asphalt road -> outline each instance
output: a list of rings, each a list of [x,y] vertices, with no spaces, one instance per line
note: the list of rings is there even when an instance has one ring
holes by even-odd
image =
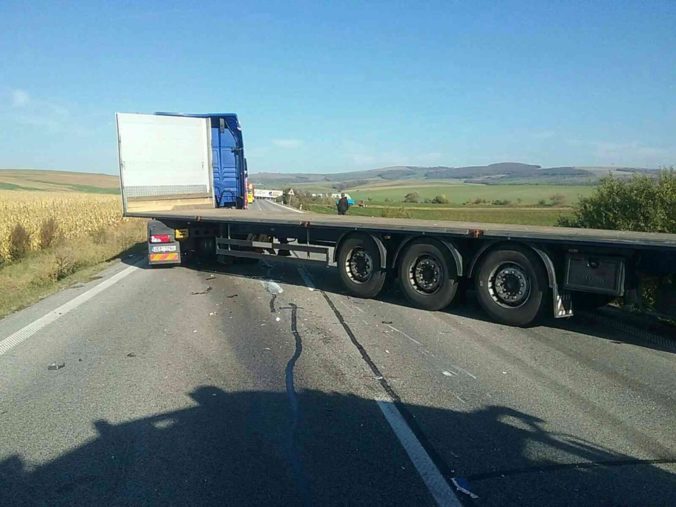
[[[652,339],[620,323],[582,316],[571,321],[551,321],[528,330],[488,323],[472,301],[443,312],[427,312],[408,307],[395,289],[376,300],[357,300],[342,293],[334,268],[301,269],[283,264],[196,265],[150,270],[135,256],[101,274],[101,278],[61,292],[0,321],[0,505],[141,505],[145,504],[284,505],[594,505],[676,505],[676,349],[671,341]],[[257,202],[260,211],[279,212],[277,204]]]

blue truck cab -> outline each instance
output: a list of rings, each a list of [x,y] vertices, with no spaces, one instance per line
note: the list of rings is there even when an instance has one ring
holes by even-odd
[[[211,131],[212,167],[215,207],[247,208],[247,181],[248,173],[246,160],[244,154],[242,131],[236,113],[211,113],[199,114],[167,113],[161,112],[155,114],[170,116],[183,116],[199,118],[206,118],[210,119]]]

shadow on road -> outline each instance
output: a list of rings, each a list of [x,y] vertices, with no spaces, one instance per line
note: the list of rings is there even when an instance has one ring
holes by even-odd
[[[299,420],[294,421],[286,393],[262,392],[227,392],[206,385],[189,394],[196,405],[118,424],[95,420],[97,437],[45,464],[30,467],[18,453],[0,461],[0,505],[207,505],[293,505],[304,503],[323,505],[369,504],[428,505],[423,486],[373,401],[354,396],[305,390],[298,393]],[[676,477],[661,468],[659,461],[641,460],[602,448],[589,441],[546,431],[547,421],[498,405],[467,413],[423,406],[399,406],[413,421],[424,421],[429,443],[447,460],[438,457],[438,465],[446,478],[463,475],[472,491],[480,496],[476,504],[499,505],[676,505]]]

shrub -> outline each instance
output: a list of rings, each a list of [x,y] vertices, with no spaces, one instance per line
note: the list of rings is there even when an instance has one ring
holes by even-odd
[[[22,224],[16,224],[9,235],[9,256],[11,260],[18,260],[26,256],[30,249],[31,235]]]
[[[39,238],[39,245],[40,249],[45,249],[51,246],[55,241],[57,237],[58,231],[58,223],[54,217],[49,217],[43,221],[40,227]]]
[[[54,266],[52,272],[52,278],[56,280],[60,280],[75,272],[77,268],[77,264],[73,252],[68,249],[64,248],[55,253],[54,262]]]
[[[543,207],[548,205],[548,203],[545,199],[541,199],[539,200],[538,201],[538,205]]]
[[[407,193],[404,197],[404,202],[409,203],[418,203],[420,200],[420,195],[416,192],[410,192],[412,193]]]
[[[573,216],[560,218],[558,224],[563,226],[619,230],[676,233],[676,173],[672,169],[661,172],[657,178],[637,174],[630,179],[618,179],[611,176],[602,179],[596,190],[588,197],[580,199],[574,210]]]
[[[497,200],[493,200],[491,204],[497,206],[506,206],[511,204],[511,200],[495,199]]]
[[[556,193],[549,197],[552,204],[552,205],[556,206],[560,206],[564,204],[566,200],[566,196],[560,193]]]
[[[449,199],[444,195],[438,195],[434,197],[433,202],[439,204],[447,204],[449,203]]]

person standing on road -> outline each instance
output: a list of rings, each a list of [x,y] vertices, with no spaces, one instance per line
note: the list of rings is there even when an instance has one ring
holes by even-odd
[[[349,208],[349,203],[347,198],[344,193],[341,193],[341,196],[337,203],[337,210],[339,215],[346,215],[347,212]]]

